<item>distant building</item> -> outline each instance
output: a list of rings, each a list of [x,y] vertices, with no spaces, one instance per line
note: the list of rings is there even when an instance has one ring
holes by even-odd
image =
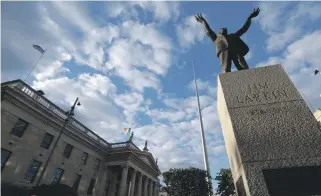
[[[158,177],[161,173],[151,153],[146,150],[142,151],[131,142],[115,143],[109,143],[87,128],[87,127],[76,120],[71,118],[67,126],[54,151],[51,159],[40,183],[41,184],[58,183],[66,184],[77,189],[79,195],[112,196],[158,196],[159,182]],[[35,186],[46,161],[60,130],[65,122],[66,116],[65,112],[43,96],[43,93],[35,90],[20,80],[1,83],[1,181],[29,186]]]
[[[317,120],[317,121],[321,122],[321,109],[319,108],[315,111],[314,115]]]

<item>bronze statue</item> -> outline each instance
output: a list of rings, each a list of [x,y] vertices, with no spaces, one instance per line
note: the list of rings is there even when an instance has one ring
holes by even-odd
[[[205,26],[205,31],[207,35],[216,45],[216,56],[220,59],[221,65],[222,73],[231,72],[231,67],[232,61],[238,70],[243,70],[249,68],[244,57],[249,51],[248,47],[240,38],[249,28],[251,24],[251,19],[257,17],[261,9],[257,8],[250,14],[242,28],[235,33],[229,34],[226,28],[221,28],[221,31],[217,34],[212,30],[206,21],[201,14],[197,14],[196,19],[197,21]]]

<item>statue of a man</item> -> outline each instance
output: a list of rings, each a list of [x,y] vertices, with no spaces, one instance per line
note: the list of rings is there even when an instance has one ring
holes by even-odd
[[[251,19],[257,17],[261,9],[257,8],[252,12],[241,29],[239,29],[236,33],[228,34],[227,28],[221,28],[221,31],[217,34],[212,30],[206,21],[200,13],[196,17],[196,21],[204,25],[206,34],[216,45],[216,56],[220,59],[221,65],[222,73],[231,72],[231,65],[232,61],[238,70],[243,70],[249,68],[244,57],[249,51],[248,47],[240,38],[249,28],[251,24]]]

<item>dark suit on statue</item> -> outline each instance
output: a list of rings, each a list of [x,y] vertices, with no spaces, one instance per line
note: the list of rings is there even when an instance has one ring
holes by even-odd
[[[242,28],[237,31],[236,33],[228,34],[227,35],[227,31],[224,27],[219,34],[215,34],[210,28],[206,29],[206,33],[210,38],[216,45],[216,54],[217,56],[220,60],[221,64],[221,68],[223,73],[232,71],[231,70],[231,65],[232,61],[233,61],[237,69],[240,70],[248,69],[249,68],[244,58],[244,57],[249,51],[249,47],[241,40],[240,36],[242,36],[248,29],[250,27],[251,21],[252,20],[248,19]]]

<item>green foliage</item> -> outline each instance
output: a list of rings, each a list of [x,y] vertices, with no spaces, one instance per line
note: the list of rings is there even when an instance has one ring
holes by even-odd
[[[232,174],[230,169],[221,169],[217,176],[215,178],[218,182],[218,187],[216,190],[216,194],[220,195],[221,196],[234,196],[235,194],[235,189],[233,181]]]
[[[164,181],[166,185],[164,188],[169,195],[172,196],[212,196],[213,194],[212,189],[211,178],[209,174],[205,171],[197,168],[190,168],[184,169],[178,168],[180,169],[171,169],[168,171],[163,173]],[[207,182],[207,176],[209,180]]]

